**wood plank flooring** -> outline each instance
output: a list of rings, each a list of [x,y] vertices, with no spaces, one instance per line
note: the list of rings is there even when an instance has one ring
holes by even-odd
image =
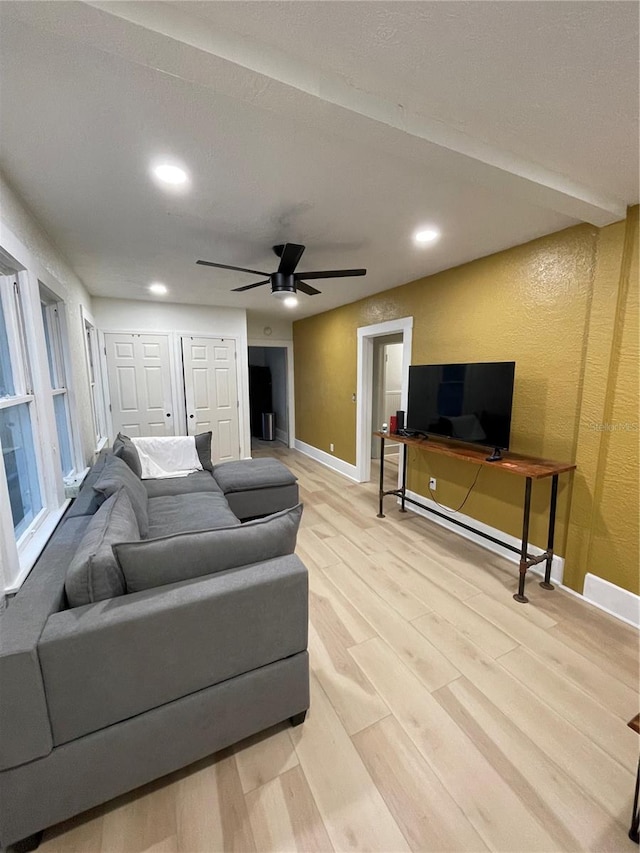
[[[638,632],[562,591],[543,592],[531,575],[527,587],[530,605],[513,602],[517,566],[411,513],[401,514],[388,498],[385,519],[377,520],[377,483],[355,484],[306,457],[276,444],[257,449],[255,455],[277,455],[297,474],[305,507],[297,548],[310,573],[310,656],[312,672],[312,705],[304,725],[293,729],[285,723],[46,832],[41,853],[212,853],[216,851],[486,851],[637,851],[627,837],[640,738],[625,724],[638,712]]]

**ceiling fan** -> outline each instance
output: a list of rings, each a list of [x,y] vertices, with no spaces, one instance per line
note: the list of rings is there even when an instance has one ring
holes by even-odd
[[[299,291],[311,296],[322,292],[307,283],[302,279],[315,279],[360,276],[367,274],[365,269],[329,270],[320,271],[294,272],[305,250],[305,245],[286,243],[273,246],[273,251],[280,259],[278,270],[271,273],[216,263],[202,260],[197,260],[198,264],[207,266],[250,273],[268,277],[264,280],[232,289],[236,292],[243,292],[267,284],[271,284],[271,293],[278,298],[284,298],[294,295]]]

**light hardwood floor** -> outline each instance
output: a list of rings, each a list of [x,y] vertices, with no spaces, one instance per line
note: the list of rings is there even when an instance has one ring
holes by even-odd
[[[634,630],[561,591],[544,592],[530,575],[527,607],[513,601],[517,567],[411,513],[402,515],[388,498],[386,520],[376,519],[376,483],[357,485],[282,445],[268,445],[255,455],[277,455],[298,475],[305,508],[297,548],[310,573],[310,651],[313,701],[305,724],[294,729],[283,724],[49,831],[41,853],[166,853],[206,851],[485,851],[637,851],[627,837],[639,742],[625,723],[638,712],[638,635]]]

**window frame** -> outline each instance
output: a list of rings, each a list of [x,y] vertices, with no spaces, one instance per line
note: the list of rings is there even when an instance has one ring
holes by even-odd
[[[51,395],[57,443],[57,456],[63,481],[66,483],[74,479],[79,469],[78,462],[78,433],[74,423],[72,394],[69,379],[71,368],[68,351],[65,317],[65,303],[40,280],[38,286],[48,371],[50,380],[49,387]],[[55,406],[55,397],[64,397],[64,409],[71,467],[68,471],[62,471],[62,450],[60,437],[58,433]]]
[[[81,305],[81,319],[87,377],[89,388],[93,425],[93,432],[96,452],[100,451],[108,441],[109,426],[104,391],[104,382],[100,349],[99,333],[92,315]]]
[[[9,488],[3,456],[0,452],[0,507],[3,518],[2,531],[3,546],[0,551],[10,571],[27,574],[22,566],[31,562],[29,554],[33,540],[38,534],[48,514],[49,492],[42,443],[39,439],[41,419],[41,411],[33,383],[33,374],[29,352],[24,290],[29,288],[28,275],[24,269],[0,276],[0,293],[9,346],[9,354],[15,394],[0,398],[0,409],[5,410],[28,404],[36,465],[36,473],[40,494],[41,507],[25,530],[16,538],[9,498]],[[7,535],[14,544],[13,550],[6,541]]]

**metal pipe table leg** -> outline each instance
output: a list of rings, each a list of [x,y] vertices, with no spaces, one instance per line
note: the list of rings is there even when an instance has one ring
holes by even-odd
[[[406,492],[407,464],[408,451],[409,449],[407,445],[403,445],[402,448],[403,457],[402,472],[401,501],[401,507],[400,512],[406,512],[405,504]]]
[[[553,590],[554,586],[550,583],[553,555],[555,522],[557,501],[558,485],[558,475],[553,475],[552,479],[549,522],[547,550],[547,555],[544,580],[540,582],[540,586],[548,590]]]
[[[384,518],[383,508],[384,486],[384,472],[385,442],[383,436],[379,439],[381,443],[380,454],[379,493],[379,511],[377,515],[378,518]]]
[[[632,823],[628,834],[629,838],[637,844],[640,843],[640,813],[638,808],[638,804],[640,783],[640,760],[639,762],[636,780],[634,800],[632,814]]]
[[[523,525],[521,549],[521,553],[519,565],[519,575],[518,592],[512,596],[517,601],[521,603],[528,603],[528,598],[524,595],[526,573],[528,568],[528,542],[531,500],[532,478],[527,476],[526,480],[523,516]]]

